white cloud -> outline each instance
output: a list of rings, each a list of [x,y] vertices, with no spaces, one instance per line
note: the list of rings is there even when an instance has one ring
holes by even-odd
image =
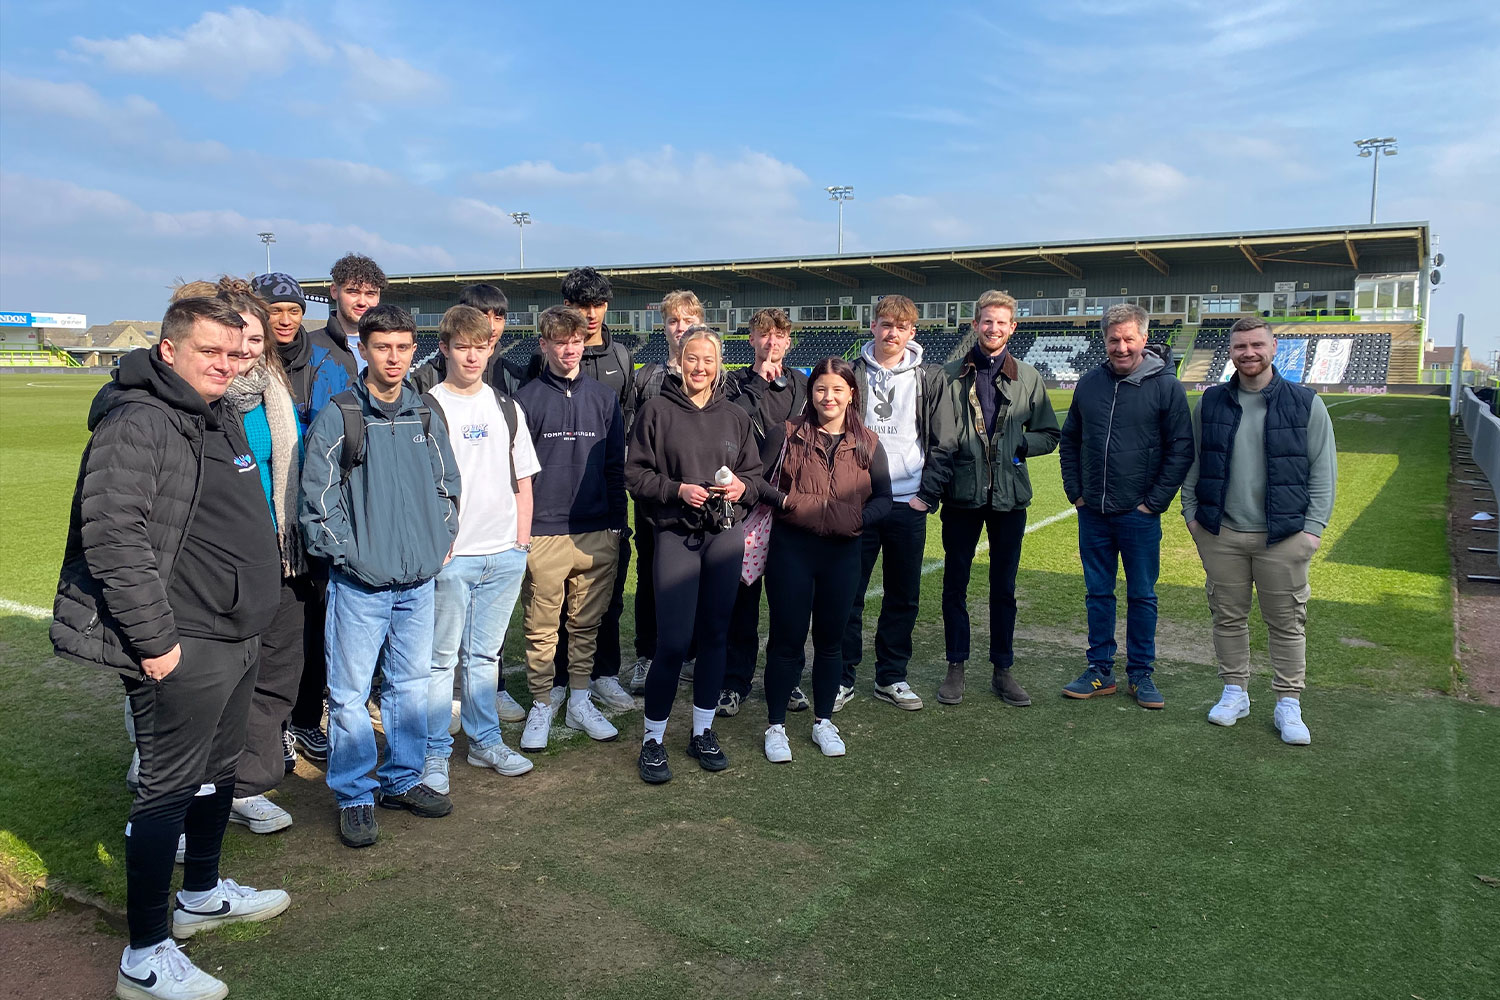
[[[185,76],[202,84],[210,93],[223,98],[238,94],[247,83],[265,74],[279,75],[297,60],[327,61],[333,53],[310,26],[295,20],[267,15],[244,7],[234,7],[225,12],[208,12],[187,29],[158,36],[134,34],[122,39],[73,38],[74,49],[83,56],[121,73]]]
[[[230,151],[217,141],[190,141],[179,138],[172,123],[156,104],[138,95],[127,95],[117,100],[106,98],[88,85],[78,82],[61,83],[0,72],[0,107],[5,113],[33,118],[55,136],[60,129],[77,141],[94,147],[102,140],[113,146],[135,149],[149,148],[157,156],[212,162],[226,160]],[[81,127],[68,132],[69,123]]]
[[[435,95],[442,90],[441,82],[434,76],[400,58],[381,56],[368,47],[345,43],[339,46],[348,63],[349,77],[347,83],[350,94],[358,100],[376,103],[395,103],[415,101]]]

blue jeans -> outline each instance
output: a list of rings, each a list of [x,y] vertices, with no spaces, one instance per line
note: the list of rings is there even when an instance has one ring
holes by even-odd
[[[459,667],[462,685],[462,727],[472,749],[481,749],[501,742],[497,705],[500,669],[499,655],[527,565],[527,552],[515,548],[497,554],[453,557],[435,579],[433,646],[427,693],[426,757],[449,758],[454,740],[449,732],[455,666]]]
[[[1135,510],[1107,516],[1086,507],[1078,511],[1080,559],[1085,579],[1089,643],[1087,655],[1088,664],[1107,676],[1112,674],[1117,647],[1115,639],[1116,613],[1116,576],[1118,566],[1123,565],[1127,587],[1127,673],[1131,679],[1150,675],[1155,655],[1155,632],[1157,621],[1157,599],[1154,588],[1159,574],[1161,531],[1160,516]]]
[[[389,794],[401,794],[421,782],[427,726],[427,688],[432,662],[434,588],[432,580],[414,585],[372,589],[335,570],[330,573],[325,630],[329,705],[329,756],[326,779],[340,807],[371,804],[377,787]],[[384,672],[381,700],[382,721],[388,752],[375,777],[370,774],[378,762],[373,727],[366,705],[377,660]]]

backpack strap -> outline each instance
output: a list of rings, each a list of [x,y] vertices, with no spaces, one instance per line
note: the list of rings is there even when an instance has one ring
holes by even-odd
[[[504,418],[509,428],[510,442],[510,458],[509,467],[512,490],[514,494],[519,494],[519,482],[516,470],[515,451],[519,427],[518,406],[512,398],[505,394],[497,387],[492,387]]]
[[[352,470],[364,458],[365,426],[361,403],[353,390],[346,390],[333,396],[330,401],[339,408],[343,423],[343,433],[340,457],[340,483],[346,482]]]

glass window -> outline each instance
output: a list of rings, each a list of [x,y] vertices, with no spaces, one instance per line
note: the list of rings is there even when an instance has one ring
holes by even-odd
[[[1150,312],[1154,314],[1160,314],[1166,312],[1167,300],[1166,296],[1154,296],[1151,301]]]
[[[1080,300],[1076,298],[1067,298],[1062,300],[1064,308],[1063,315],[1072,316],[1080,315]]]
[[[1238,311],[1248,313],[1258,313],[1260,308],[1259,303],[1259,294],[1242,294],[1240,297],[1240,307]]]
[[[1395,299],[1395,282],[1389,281],[1379,283],[1376,298],[1376,308],[1383,309],[1393,308]]]
[[[1167,312],[1173,314],[1180,314],[1186,312],[1186,300],[1185,296],[1170,296]]]
[[[1333,295],[1334,308],[1336,312],[1346,313],[1351,309],[1352,292],[1346,291],[1337,291]]]
[[[958,314],[960,319],[972,319],[974,314],[974,303],[971,301],[966,301],[959,304],[959,310]]]
[[[1375,290],[1373,286],[1364,286],[1357,289],[1357,303],[1356,308],[1360,310],[1369,310],[1375,308]]]
[[[1414,304],[1415,282],[1403,281],[1398,283],[1397,288],[1397,306],[1400,308],[1412,308]]]

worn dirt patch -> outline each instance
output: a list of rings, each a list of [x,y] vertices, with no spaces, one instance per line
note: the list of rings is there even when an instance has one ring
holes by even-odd
[[[1471,516],[1480,511],[1496,514],[1496,495],[1493,487],[1467,458],[1471,444],[1461,428],[1455,424],[1450,435],[1449,512],[1449,534],[1455,596],[1456,653],[1463,675],[1462,694],[1493,705],[1500,705],[1500,583],[1469,581],[1469,575],[1500,576],[1496,553],[1470,553],[1469,547],[1492,549],[1500,546],[1500,532],[1475,529],[1500,527],[1500,520],[1474,521]]]
[[[98,1000],[109,989],[103,984],[112,983],[124,940],[109,932],[92,913],[55,910],[41,917],[30,918],[31,905],[8,891],[6,902],[12,915],[0,919],[0,954],[4,954],[4,971],[0,978],[0,1000]]]

